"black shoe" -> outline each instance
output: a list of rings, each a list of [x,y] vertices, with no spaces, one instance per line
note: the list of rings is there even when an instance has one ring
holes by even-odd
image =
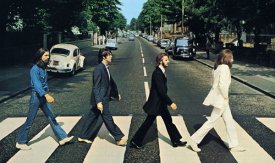
[[[142,147],[137,145],[133,140],[131,140],[130,145],[130,147],[138,149],[142,149]]]
[[[186,145],[188,143],[185,141],[183,142],[179,140],[180,141],[172,142],[172,146],[175,147],[182,147]]]

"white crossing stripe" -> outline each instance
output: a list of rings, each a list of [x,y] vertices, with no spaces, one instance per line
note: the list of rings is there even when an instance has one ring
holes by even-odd
[[[27,117],[19,117],[15,118],[8,118],[4,120],[0,123],[0,140],[1,140],[5,137],[11,133],[19,127],[25,122],[26,118]]]
[[[110,134],[107,129],[105,125],[103,124],[99,132],[97,137],[92,144],[92,146],[88,152],[84,160],[84,163],[123,163],[126,149],[125,145],[124,147],[116,145],[116,143],[114,139]],[[113,116],[114,120],[117,125],[125,135],[122,139],[128,139],[128,136],[131,122],[132,116]]]
[[[147,102],[149,95],[150,91],[148,82],[144,82],[145,91],[146,99]]]
[[[274,133],[275,131],[275,118],[263,118],[257,117],[256,119],[262,123],[267,127],[273,131]]]
[[[274,163],[274,161],[272,157],[245,131],[239,124],[235,122],[235,124],[239,140],[241,146],[247,149],[243,152],[231,152],[231,153],[238,163]],[[225,126],[223,120],[220,118],[218,122],[214,127],[216,131],[221,138],[224,142],[224,143],[228,145],[227,140],[227,135]]]
[[[158,136],[160,152],[160,157],[161,163],[199,163],[201,162],[197,153],[185,147],[178,147],[176,148],[172,147],[170,139],[164,123],[160,115],[159,117],[158,115],[157,120]],[[190,135],[187,129],[184,121],[182,116],[172,116],[173,123],[176,125],[179,131],[182,136],[182,141],[187,141],[188,143],[190,139]]]
[[[39,163],[46,162],[46,161],[51,155],[59,145],[57,140],[49,124],[46,127],[33,138],[32,138],[28,144],[32,147],[32,149],[27,151],[25,151],[21,150],[14,155],[8,162],[15,163],[22,162]],[[66,133],[70,132],[71,130],[79,120],[82,117],[78,116],[69,116],[67,117],[57,117],[56,119]]]

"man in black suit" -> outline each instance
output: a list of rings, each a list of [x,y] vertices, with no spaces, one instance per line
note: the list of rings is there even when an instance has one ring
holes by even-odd
[[[177,108],[176,104],[168,97],[167,92],[167,79],[165,74],[165,70],[168,66],[169,60],[168,55],[165,53],[160,53],[156,58],[156,67],[152,75],[150,94],[148,100],[143,107],[144,111],[148,114],[146,119],[136,133],[131,141],[131,146],[135,148],[141,148],[142,144],[142,142],[148,130],[155,120],[157,115],[161,115],[166,127],[173,146],[173,147],[184,146],[186,145],[186,142],[183,142],[179,140],[182,138],[179,132],[174,124],[173,125],[172,119],[167,106],[168,105],[170,106],[172,110],[176,110]]]
[[[121,98],[118,92],[116,84],[113,79],[111,75],[108,66],[110,62],[111,64],[112,59],[112,55],[109,50],[105,49],[100,51],[102,52],[98,55],[98,64],[95,69],[93,73],[93,86],[91,98],[91,103],[92,107],[91,110],[86,118],[80,134],[78,140],[78,141],[82,142],[91,143],[96,137],[103,122],[116,141],[117,145],[123,146],[127,144],[127,141],[122,138],[124,135],[117,125],[114,122],[111,114],[109,110],[109,100],[120,100]]]

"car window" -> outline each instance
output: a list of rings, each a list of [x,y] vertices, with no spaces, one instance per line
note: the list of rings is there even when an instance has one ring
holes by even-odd
[[[73,55],[73,56],[77,56],[78,55],[78,51],[79,50],[75,49]]]
[[[56,48],[52,49],[51,53],[57,54],[64,55],[68,56],[70,53],[70,51],[66,49],[60,48]]]
[[[177,39],[176,42],[176,46],[188,46],[188,40],[184,39]]]

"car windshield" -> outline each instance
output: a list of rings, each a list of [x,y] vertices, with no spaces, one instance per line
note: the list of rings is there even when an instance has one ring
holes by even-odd
[[[176,46],[188,46],[188,40],[184,39],[177,39],[176,42]]]
[[[60,48],[54,48],[51,52],[51,53],[64,55],[68,56],[70,53],[70,51],[66,49]]]
[[[109,39],[108,38],[107,43],[116,43],[116,40],[114,39]]]

